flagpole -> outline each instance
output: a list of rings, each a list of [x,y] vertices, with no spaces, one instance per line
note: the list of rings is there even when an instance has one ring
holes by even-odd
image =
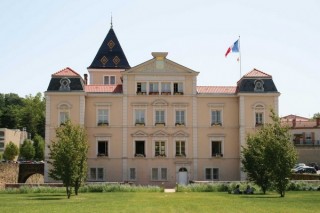
[[[241,58],[242,60],[241,54],[240,41],[240,34],[239,37],[239,41],[238,43],[239,47],[238,45],[239,51],[239,58],[240,72],[240,80],[242,76],[241,71]]]

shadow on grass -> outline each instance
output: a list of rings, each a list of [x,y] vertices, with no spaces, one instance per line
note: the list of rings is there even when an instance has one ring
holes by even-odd
[[[265,198],[269,198],[267,199],[272,198],[282,198],[278,195],[262,194],[244,195],[246,194],[242,195],[238,195],[242,198],[250,198],[248,199],[252,198],[256,198],[254,199],[259,198],[261,199]]]
[[[39,197],[41,196],[37,197],[31,198],[31,200],[63,200],[67,198],[66,196],[66,198],[58,197]]]
[[[37,194],[39,195],[32,195],[28,196],[30,200],[62,200],[67,198],[67,195],[65,194],[49,194],[41,195]]]

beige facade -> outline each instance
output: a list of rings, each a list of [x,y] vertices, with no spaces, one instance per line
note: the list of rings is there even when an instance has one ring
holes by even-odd
[[[14,129],[0,128],[0,153],[3,153],[5,149],[5,146],[11,142],[13,142],[19,149],[20,147],[20,146],[27,137],[27,134],[29,134],[25,131],[21,131],[18,129]],[[15,160],[19,157],[17,156]]]
[[[244,179],[246,175],[241,172],[240,157],[241,146],[245,146],[246,133],[253,131],[265,122],[268,122],[270,109],[278,110],[278,101],[279,93],[276,89],[271,76],[255,69],[242,77],[235,86],[197,86],[197,79],[199,72],[194,71],[168,59],[167,53],[155,52],[150,60],[131,68],[120,68],[116,56],[102,55],[97,62],[102,63],[101,67],[88,67],[89,79],[83,78],[70,68],[65,69],[53,74],[46,94],[46,145],[55,137],[55,129],[67,118],[86,127],[89,142],[88,163],[88,181],[111,182],[120,182],[127,181],[139,184],[152,184],[170,186],[180,183],[187,183],[192,180],[205,181],[214,181],[218,180],[231,181]],[[110,34],[111,29],[105,40],[106,44],[112,49]],[[103,67],[113,58],[114,67]],[[46,166],[45,181],[50,182],[47,174],[49,167]],[[46,160],[50,151],[46,147]]]

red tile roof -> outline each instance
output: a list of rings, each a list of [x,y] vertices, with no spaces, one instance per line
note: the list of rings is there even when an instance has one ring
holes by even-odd
[[[85,85],[85,92],[92,93],[122,93],[122,85],[116,85],[112,86],[108,85]]]
[[[228,94],[235,94],[236,92],[237,87],[235,86],[197,86],[197,92],[200,93],[211,93]]]
[[[62,76],[75,77],[79,77],[80,75],[76,72],[70,68],[68,67],[67,67],[51,75],[54,76]]]
[[[272,76],[261,71],[255,68],[253,70],[244,75],[244,77],[266,77],[271,78]]]
[[[291,114],[286,116],[281,117],[281,121],[291,121],[295,119],[297,121],[308,121],[311,119],[304,117],[295,115]]]
[[[288,128],[298,129],[315,128],[319,128],[316,121],[296,121],[295,125],[292,121],[282,121],[281,124],[290,127]]]

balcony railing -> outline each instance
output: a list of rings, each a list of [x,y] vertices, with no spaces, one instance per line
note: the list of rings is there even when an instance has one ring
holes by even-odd
[[[296,139],[298,140],[293,140],[294,145],[297,146],[319,146],[320,148],[320,140],[304,140]]]

